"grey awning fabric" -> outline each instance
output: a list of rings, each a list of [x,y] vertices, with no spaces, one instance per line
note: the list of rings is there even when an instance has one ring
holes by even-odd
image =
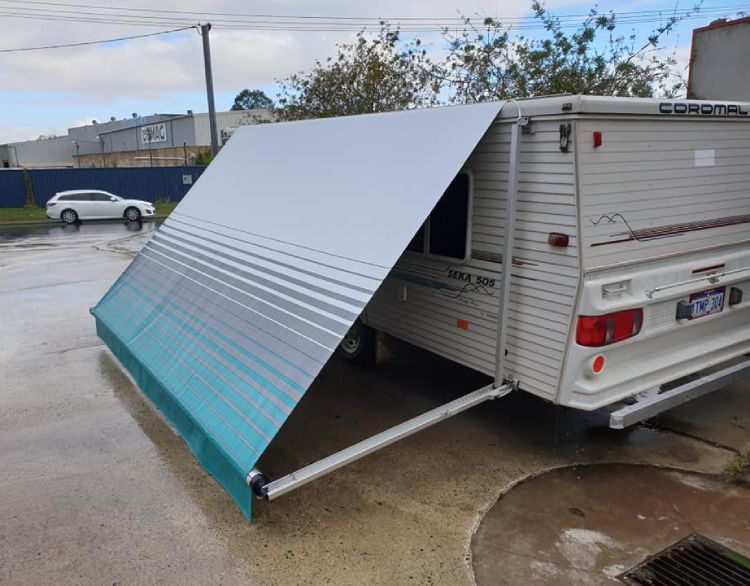
[[[223,484],[249,518],[251,498],[244,479],[352,325],[503,106],[493,103],[289,123],[240,127],[185,198],[94,310],[99,333],[145,391],[174,424],[203,465]]]

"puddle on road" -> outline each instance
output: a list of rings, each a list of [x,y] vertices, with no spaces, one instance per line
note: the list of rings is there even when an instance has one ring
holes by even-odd
[[[161,224],[162,220],[143,222],[131,222],[83,223],[70,225],[62,224],[57,225],[23,226],[17,226],[5,228],[0,225],[0,251],[51,249],[75,246],[87,245],[105,240],[131,236],[137,233],[148,234],[155,231]]]

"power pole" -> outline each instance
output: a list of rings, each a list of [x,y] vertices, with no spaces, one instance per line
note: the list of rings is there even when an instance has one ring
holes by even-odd
[[[209,33],[212,24],[208,23],[200,26],[203,47],[205,74],[210,128],[211,153],[214,158],[218,152],[218,137],[213,84],[210,50]]]
[[[151,127],[150,127],[146,129],[147,142],[148,140],[149,153],[150,167],[153,167],[153,160],[152,149],[151,145],[153,132]]]
[[[103,136],[99,136],[100,149],[101,151],[103,168],[106,168],[106,160],[104,142],[104,138]]]

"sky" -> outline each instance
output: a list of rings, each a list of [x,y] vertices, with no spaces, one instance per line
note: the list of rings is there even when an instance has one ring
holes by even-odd
[[[151,114],[207,111],[201,40],[196,30],[106,44],[34,51],[6,52],[2,50],[99,40],[155,32],[180,26],[164,19],[186,18],[182,15],[154,10],[193,11],[217,13],[385,18],[408,26],[409,18],[453,18],[461,14],[469,16],[486,15],[502,19],[529,16],[531,0],[426,0],[365,2],[350,0],[260,0],[251,4],[240,0],[133,0],[133,5],[120,0],[59,0],[38,1],[0,0],[0,143],[31,139],[40,135],[65,134],[67,128],[98,120]],[[217,110],[228,110],[236,93],[244,87],[263,89],[274,98],[276,81],[306,68],[334,53],[336,43],[352,40],[357,32],[261,30],[235,30],[214,28],[210,36]],[[720,13],[733,18],[743,6],[750,12],[750,0],[704,0],[703,7],[713,11],[680,24],[666,42],[670,50],[674,49],[683,67],[687,67],[692,29],[709,23]],[[674,7],[689,8],[694,2],[655,0],[598,0],[599,11],[663,11],[667,15]],[[578,15],[586,13],[595,3],[572,0],[547,0],[546,5],[555,15]],[[101,16],[108,6],[111,14],[123,14],[114,8],[150,9],[126,13],[142,19],[136,24],[124,24]],[[419,33],[438,58],[444,48],[439,34]],[[236,22],[236,17],[211,15],[187,17],[189,22]],[[636,31],[643,39],[658,22],[624,26],[622,32]],[[79,22],[83,14],[96,22]]]

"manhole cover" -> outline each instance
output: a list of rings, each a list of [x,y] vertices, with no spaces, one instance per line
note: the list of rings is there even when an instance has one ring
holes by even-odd
[[[750,560],[739,554],[701,535],[692,535],[649,559],[618,577],[622,582],[635,586],[750,586]]]

